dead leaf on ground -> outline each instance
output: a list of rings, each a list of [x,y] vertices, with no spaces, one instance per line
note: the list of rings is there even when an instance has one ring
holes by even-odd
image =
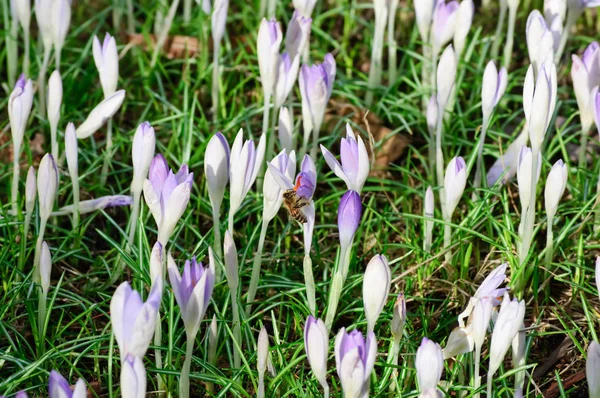
[[[0,158],[3,163],[8,164],[12,164],[14,160],[13,146],[11,140],[11,136],[9,131],[6,131],[0,134],[0,147],[2,148],[0,151]],[[29,141],[29,146],[33,159],[33,165],[36,166],[40,163],[41,158],[46,152],[44,149],[45,138],[43,134],[39,133],[35,133],[33,139]],[[21,168],[27,168],[30,164],[24,161],[23,149],[20,161]]]
[[[168,59],[182,59],[195,57],[200,50],[200,42],[196,37],[176,35],[167,38],[163,47],[163,51],[166,55]],[[156,39],[155,35],[131,34],[128,37],[128,48],[138,46],[147,51],[153,50],[156,44]]]

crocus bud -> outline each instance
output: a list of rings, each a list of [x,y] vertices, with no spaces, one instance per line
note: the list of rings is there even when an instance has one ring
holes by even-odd
[[[406,321],[407,313],[406,305],[406,301],[405,297],[403,293],[399,293],[393,308],[393,314],[391,324],[391,332],[395,339],[401,339],[403,332]]]
[[[565,19],[567,8],[567,0],[544,0],[543,9],[544,7],[544,17],[546,21],[551,21],[558,17],[562,23]]]
[[[264,325],[259,333],[257,345],[257,367],[259,378],[259,386],[258,397],[260,398],[264,397],[264,376],[267,369],[268,358],[269,350],[269,344],[268,335]]]
[[[235,214],[257,177],[259,170],[264,158],[266,141],[264,133],[261,136],[257,148],[252,140],[243,140],[243,130],[240,129],[235,139],[231,149],[230,164],[229,168],[230,178],[230,216]]]
[[[359,225],[362,213],[362,206],[360,196],[356,191],[350,190],[343,195],[338,208],[338,224],[340,244],[342,248],[347,248],[351,245],[354,238],[354,235]]]
[[[447,3],[444,1],[438,1],[433,14],[433,35],[432,40],[434,52],[438,54],[443,47],[452,40],[455,31],[457,14],[459,7],[459,3],[456,1],[451,1]]]
[[[342,138],[340,147],[341,163],[321,144],[321,150],[328,165],[333,172],[346,183],[348,189],[353,190],[360,194],[367,178],[369,174],[370,168],[369,156],[364,143],[360,135],[356,136],[349,124],[346,124],[346,138]]]
[[[177,302],[180,308],[183,321],[188,336],[195,336],[200,328],[200,322],[203,319],[211,297],[215,281],[215,270],[213,261],[209,263],[209,267],[205,269],[202,264],[197,262],[195,257],[185,262],[183,274],[180,274],[173,258],[169,252],[168,259],[168,270],[170,282]]]
[[[552,33],[546,23],[545,19],[538,10],[534,10],[529,15],[526,26],[526,38],[529,56],[531,62],[534,66],[535,70],[538,70],[543,63],[551,63],[554,56],[554,38]]]
[[[106,33],[103,43],[101,44],[97,36],[94,36],[93,43],[93,55],[96,67],[98,71],[105,98],[109,97],[116,92],[119,74],[119,61],[117,48],[115,39],[110,34]]]
[[[89,137],[107,122],[120,108],[125,98],[125,90],[120,90],[106,98],[92,110],[86,119],[77,129],[77,137],[81,139]]]
[[[79,202],[79,214],[85,214],[90,213],[95,211],[113,207],[130,206],[133,202],[133,198],[128,195],[109,195],[94,199],[86,200]],[[52,216],[71,215],[75,209],[73,205],[62,206],[59,210],[51,213]]]
[[[48,386],[49,396],[51,398],[87,398],[88,394],[86,390],[86,385],[83,379],[80,378],[77,382],[74,389],[72,389],[68,381],[61,375],[56,371],[52,370],[50,374]]]
[[[52,15],[52,11],[54,0],[35,0],[34,4],[35,10],[35,14],[37,23],[39,30],[40,36],[42,40],[45,52],[51,51],[51,47],[53,42],[52,35],[52,18],[48,16],[50,10],[50,16]]]
[[[269,21],[263,18],[260,25],[257,40],[257,53],[261,80],[265,97],[270,97],[273,92],[274,86],[277,76],[277,62],[279,54],[279,50],[282,40],[282,36],[281,25],[274,19]]]
[[[494,62],[490,61],[487,65],[484,72],[482,87],[482,112],[484,121],[488,121],[495,107],[497,106],[505,91],[507,86],[507,71],[503,66],[498,73],[498,71]]]
[[[78,178],[78,144],[77,137],[74,124],[69,122],[65,131],[65,150],[66,158],[70,176],[76,179]]]
[[[483,345],[487,331],[489,327],[492,314],[494,307],[494,303],[492,297],[483,297],[478,300],[477,304],[475,304],[473,311],[469,319],[469,324],[473,341],[475,346],[481,348]]]
[[[519,331],[512,341],[512,357],[513,369],[518,369],[524,367],[526,364],[526,331]],[[523,398],[523,392],[522,392],[525,380],[525,370],[519,370],[515,375],[515,398]],[[522,324],[520,329],[524,329],[524,324]]]
[[[277,72],[274,90],[274,103],[276,109],[281,107],[288,97],[296,82],[298,76],[299,64],[299,55],[296,55],[292,60],[287,52],[277,57],[276,68]]]
[[[304,330],[304,343],[308,362],[316,378],[326,391],[329,389],[326,379],[327,373],[327,364],[329,340],[327,329],[323,321],[310,315],[307,319]]]
[[[556,103],[557,89],[557,81],[556,66],[552,63],[550,64],[542,64],[537,73],[537,79],[534,78],[534,73],[533,66],[530,66],[526,77],[523,94],[523,105],[526,118],[528,122],[530,142],[534,151],[540,148],[553,115]]]
[[[36,173],[34,167],[30,166],[27,176],[26,182],[25,199],[25,205],[27,214],[33,211],[35,205],[35,201],[37,193],[36,178]]]
[[[293,126],[292,115],[288,107],[281,107],[279,114],[278,135],[280,147],[288,152],[292,151],[294,149],[293,140]]]
[[[548,175],[545,188],[545,208],[549,221],[553,218],[556,213],[558,205],[566,187],[567,178],[568,174],[567,167],[562,160],[558,160],[553,166]]]
[[[213,41],[218,44],[221,41],[225,31],[229,0],[216,0],[214,3],[214,9],[211,17],[212,35]],[[209,5],[210,8],[210,1],[206,1]]]
[[[128,282],[123,282],[116,290],[111,300],[110,307],[110,314],[113,332],[118,345],[122,361],[126,361],[130,354],[140,359],[144,357],[154,333],[157,316],[160,305],[163,287],[162,280],[157,283],[155,283],[151,290],[146,302],[143,302],[139,293],[131,288]]]
[[[30,0],[11,0],[10,3],[11,13],[13,14],[13,18],[17,17],[16,18],[24,31],[29,31],[31,18],[31,4]]]
[[[176,225],[186,208],[189,201],[193,179],[193,173],[190,173],[187,165],[183,164],[176,174],[168,168],[166,160],[162,154],[158,154],[154,158],[151,163],[149,170],[149,179],[144,180],[143,190],[145,200],[154,218],[158,228],[158,241],[165,245],[168,241]]]
[[[263,196],[264,200],[263,209],[263,217],[267,222],[274,218],[283,203],[283,193],[279,184],[272,175],[271,168],[267,168],[264,178],[263,185]],[[293,151],[288,155],[284,149],[269,163],[277,169],[289,179],[291,180],[295,174],[296,167],[295,156],[295,152]]]
[[[471,28],[474,12],[474,7],[473,0],[462,0],[456,14],[456,27],[454,32],[453,41],[454,47],[457,55],[460,56],[465,48],[466,38]]]
[[[367,331],[373,331],[376,323],[386,303],[389,294],[391,281],[391,271],[386,257],[382,255],[375,255],[370,261],[366,268],[363,280],[363,299],[365,315],[367,319]]]
[[[204,165],[205,174],[209,196],[209,198],[214,212],[220,209],[226,187],[229,180],[229,173],[230,151],[229,145],[225,137],[219,131],[210,139],[205,150]]]
[[[438,112],[444,112],[455,83],[457,64],[456,56],[452,45],[449,45],[443,52],[437,67],[437,96]]]
[[[327,103],[331,95],[336,72],[336,65],[335,60],[330,53],[326,54],[322,64],[315,64],[311,66],[303,65],[300,72],[299,81],[300,90],[302,98],[302,111],[305,135],[314,129],[319,131],[323,120]]]
[[[148,174],[149,168],[155,153],[155,131],[147,120],[139,125],[133,137],[132,152],[133,177],[132,179],[131,188],[132,192],[137,193],[142,191],[144,181]]]
[[[438,113],[438,108],[437,97],[436,95],[432,95],[427,105],[426,118],[427,123],[428,131],[431,135],[435,134],[437,125]]]
[[[431,393],[428,391],[433,391],[432,397],[437,395],[437,386],[440,380],[444,366],[444,362],[441,347],[436,343],[424,337],[417,351],[416,356],[415,364],[417,372],[417,377],[421,393]]]
[[[462,157],[458,156],[453,158],[448,165],[446,171],[444,179],[445,203],[446,213],[446,217],[451,218],[461,198],[465,188],[467,175],[466,174],[466,163]]]
[[[511,347],[512,341],[519,331],[523,323],[525,312],[525,301],[518,301],[515,297],[511,302],[508,293],[504,293],[504,298],[497,318],[495,323],[491,341],[488,380],[491,380],[493,376],[500,366],[508,349]]]
[[[377,344],[374,332],[368,332],[366,342],[361,333],[357,330],[347,333],[344,327],[338,333],[335,340],[335,355],[337,372],[340,380],[345,397],[361,397],[368,394],[370,381],[370,376],[373,368],[377,350]]]
[[[309,18],[311,15],[316,4],[317,0],[293,0],[292,2],[295,9],[299,14],[307,18]]]
[[[14,156],[20,156],[21,147],[23,140],[27,123],[33,103],[33,91],[32,82],[30,79],[26,79],[24,74],[22,74],[16,83],[14,89],[10,95],[8,102],[8,111],[11,129],[12,140],[13,142]]]
[[[47,110],[48,120],[51,126],[57,126],[59,122],[63,95],[63,88],[62,79],[60,74],[56,69],[51,75],[48,82],[48,108]]]
[[[54,206],[54,203],[56,196],[58,181],[58,172],[55,161],[51,154],[45,154],[41,161],[38,170],[37,186],[39,205],[39,211],[41,219],[47,219],[50,215]]]
[[[224,241],[224,258],[227,281],[231,292],[236,292],[239,284],[238,277],[238,266],[237,249],[234,241],[229,230],[226,230]]]
[[[122,364],[120,379],[121,381],[121,396],[124,398],[144,398],[146,395],[146,372],[141,358],[131,354],[128,354]]]
[[[589,131],[594,121],[594,117],[591,92],[600,84],[600,45],[596,42],[592,42],[586,49],[581,59],[576,55],[572,55],[572,63],[571,76],[579,110],[582,129],[585,132]]]
[[[429,40],[429,36],[432,20],[434,10],[436,2],[435,0],[422,0],[413,2],[415,10],[415,16],[416,22],[420,35],[421,39],[423,43],[427,43]]]
[[[47,294],[49,290],[50,282],[52,267],[52,260],[50,250],[48,245],[46,241],[43,241],[42,244],[40,258],[40,281],[43,293]]]
[[[310,17],[306,17],[299,14],[299,11],[295,10],[287,27],[285,42],[285,48],[291,59],[293,59],[298,55],[302,55],[308,45],[311,30],[312,20]]]
[[[523,146],[519,156],[519,164],[517,172],[517,177],[520,202],[523,209],[529,206],[531,192],[535,187],[531,187],[532,159],[532,152],[529,147]],[[539,179],[541,166],[541,157],[538,157],[539,160],[537,169],[536,186]]]
[[[150,262],[150,272],[151,284],[153,285],[158,282],[163,280],[163,245],[159,242],[155,242],[151,253]]]
[[[600,345],[597,341],[592,341],[588,347],[586,365],[586,374],[590,398],[596,398],[600,397]]]
[[[54,0],[52,6],[51,15],[50,15],[52,30],[52,40],[54,45],[55,51],[60,60],[60,54],[62,50],[70,24],[71,16],[71,0]]]

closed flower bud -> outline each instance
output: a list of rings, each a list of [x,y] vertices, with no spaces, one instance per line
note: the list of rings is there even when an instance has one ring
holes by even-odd
[[[226,187],[229,180],[230,149],[227,140],[222,134],[218,132],[210,139],[205,150],[204,165],[205,175],[209,197],[214,212],[220,209]]]
[[[431,390],[435,393],[437,390],[437,386],[440,380],[444,366],[444,361],[442,353],[442,350],[438,344],[424,337],[417,351],[416,356],[415,364],[417,372],[417,377],[421,393]]]
[[[433,14],[433,39],[433,47],[436,54],[448,43],[453,39],[456,26],[456,20],[459,7],[459,3],[456,1],[451,1],[447,3],[444,1],[438,1]]]
[[[78,138],[83,139],[89,137],[106,123],[120,108],[125,98],[125,90],[120,90],[106,98],[92,110],[84,122],[76,130]]]
[[[519,156],[519,160],[517,172],[517,177],[520,202],[523,209],[529,206],[531,191],[536,188],[531,186],[532,160],[532,153],[531,148],[524,146],[521,150]],[[541,167],[541,157],[538,157],[539,162],[538,163],[536,181],[536,186],[539,179]]]
[[[280,147],[290,153],[294,148],[293,141],[293,124],[292,115],[288,107],[281,107],[279,114],[278,135]]]
[[[462,54],[465,46],[466,38],[471,28],[474,12],[474,7],[473,0],[462,0],[457,11],[456,22],[456,26],[453,38],[454,47],[458,56]]]
[[[119,348],[122,362],[126,362],[130,354],[140,359],[144,357],[154,333],[157,316],[159,309],[162,295],[163,285],[162,281],[158,281],[152,288],[146,302],[143,302],[139,293],[131,288],[128,282],[123,282],[116,290],[110,302],[110,314],[113,332]]]
[[[121,381],[121,396],[124,398],[142,398],[146,397],[146,373],[142,359],[131,354],[128,354],[122,364],[120,379]]]
[[[239,284],[238,277],[238,266],[237,249],[234,241],[229,231],[230,230],[226,230],[224,241],[224,258],[227,281],[231,292],[236,292]]]
[[[312,24],[312,20],[310,17],[302,16],[297,9],[293,14],[287,27],[285,42],[285,49],[292,60],[297,56],[303,53],[308,45]]]
[[[323,387],[324,389],[328,390],[328,385],[326,380],[327,372],[327,365],[329,341],[328,331],[323,321],[310,315],[307,319],[304,330],[304,344],[309,364],[316,378]]]
[[[58,172],[54,158],[49,154],[45,154],[41,161],[38,170],[37,186],[39,205],[39,211],[41,219],[47,219],[50,215],[54,206],[54,203],[56,196],[58,181]]]
[[[100,42],[97,36],[94,37],[93,42],[93,56],[99,75],[105,98],[109,97],[116,92],[119,74],[119,61],[117,48],[115,39],[111,35],[107,33],[102,44]]]
[[[537,71],[543,63],[552,63],[554,56],[554,36],[541,13],[537,10],[533,10],[529,15],[526,26],[526,39],[529,57],[531,62]]]
[[[63,96],[63,88],[62,79],[59,71],[55,70],[51,75],[48,82],[48,107],[47,111],[48,119],[50,125],[55,127],[59,124],[61,108]]]
[[[40,36],[42,40],[45,52],[50,51],[53,42],[52,35],[52,19],[49,15],[49,10],[51,15],[53,4],[56,0],[35,0],[34,4],[35,10],[35,14]]]
[[[65,150],[66,158],[70,176],[76,179],[78,178],[78,143],[74,123],[69,123],[65,131]]]
[[[143,122],[138,127],[133,137],[132,152],[133,177],[131,187],[132,192],[137,193],[141,192],[143,187],[143,183],[148,174],[149,168],[155,153],[155,131],[149,122]]]
[[[359,225],[362,213],[362,206],[359,194],[356,191],[350,190],[343,195],[338,208],[338,224],[340,244],[342,248],[346,248],[351,245],[356,231]]]
[[[525,312],[525,302],[516,300],[516,298],[511,301],[507,293],[505,293],[499,313],[494,325],[490,348],[490,355],[488,375],[488,380],[491,380],[493,376],[500,366],[506,353],[511,346],[513,340],[519,331],[523,323]]]
[[[437,67],[437,96],[438,112],[444,112],[451,93],[455,83],[457,66],[457,57],[451,44],[443,52]]]
[[[567,167],[562,160],[558,160],[553,166],[547,178],[545,189],[545,209],[550,221],[556,213],[558,205],[566,187],[567,178],[568,174]]]
[[[337,372],[340,380],[345,397],[352,397],[356,398],[368,395],[370,380],[370,376],[372,372],[377,351],[377,344],[375,336],[373,332],[368,332],[366,342],[361,333],[357,330],[347,333],[344,327],[338,333],[335,340],[335,356]]]
[[[15,87],[10,96],[8,102],[8,113],[10,122],[13,145],[14,152],[14,156],[20,156],[20,150],[24,137],[26,127],[32,106],[33,100],[33,89],[31,80],[25,78],[25,75],[21,75],[16,83]]]
[[[544,0],[543,9],[544,7],[544,17],[546,21],[552,21],[558,16],[561,22],[565,20],[567,8],[567,0]]]
[[[300,90],[302,98],[302,111],[305,134],[313,130],[320,130],[321,125],[325,114],[327,103],[329,101],[332,91],[336,73],[336,61],[330,53],[326,54],[322,64],[315,64],[311,66],[303,65],[300,72],[299,81]]]
[[[54,0],[52,4],[52,8],[50,14],[52,30],[52,40],[54,45],[55,51],[60,60],[60,54],[62,50],[70,24],[71,16],[71,0]]]
[[[279,184],[274,178],[270,166],[265,173],[263,184],[263,196],[264,200],[263,209],[263,217],[266,221],[270,221],[277,214],[283,202],[283,192]],[[296,167],[295,152],[293,151],[288,155],[284,149],[269,163],[277,169],[289,179],[291,180],[295,174]]]
[[[576,55],[572,55],[572,62],[571,75],[575,94],[580,114],[580,118],[583,131],[588,132],[594,121],[593,97],[591,94],[595,87],[600,86],[600,45],[596,42],[592,42],[586,49],[581,59]]]
[[[395,339],[400,339],[403,333],[404,328],[406,321],[407,316],[406,301],[404,294],[400,293],[397,298],[393,308],[393,312],[391,326],[391,332]]]
[[[293,0],[292,2],[295,9],[297,11],[303,16],[307,18],[310,17],[316,4],[317,0]]]
[[[11,0],[10,5],[12,17],[17,19],[24,31],[29,31],[31,18],[31,0]]]
[[[368,153],[365,145],[360,135],[356,135],[348,123],[346,126],[346,137],[341,139],[340,150],[341,165],[337,160],[322,144],[321,150],[328,165],[333,172],[346,183],[348,189],[353,190],[360,194],[369,174],[370,168],[370,162]]]
[[[51,398],[87,398],[88,394],[86,390],[86,385],[83,379],[80,378],[77,382],[74,389],[72,389],[68,381],[61,375],[57,371],[52,370],[50,374],[48,386],[49,396]]]
[[[417,26],[420,34],[421,40],[423,43],[427,43],[429,40],[430,29],[431,27],[434,9],[436,2],[435,0],[422,0],[413,2],[415,10],[415,17]]]
[[[257,148],[252,140],[243,140],[243,130],[240,129],[235,139],[231,149],[229,170],[230,176],[230,218],[238,210],[254,182],[257,176],[264,158],[266,141],[265,134],[261,135]]]
[[[276,65],[277,75],[274,88],[274,103],[276,109],[282,106],[288,97],[296,82],[298,76],[299,66],[299,55],[295,55],[292,59],[288,53],[285,53],[277,57],[277,61]]]
[[[556,103],[557,89],[557,81],[556,66],[552,63],[550,64],[542,64],[537,73],[537,79],[534,78],[534,73],[533,66],[530,66],[526,77],[523,95],[523,105],[529,129],[529,136],[533,150],[539,150],[541,146],[553,115]]]
[[[267,369],[269,357],[269,346],[268,333],[263,325],[259,333],[257,345],[257,367],[259,378],[259,388],[258,397],[264,397],[264,376]]]
[[[458,156],[453,158],[448,165],[446,171],[444,179],[444,189],[446,198],[445,202],[446,212],[446,217],[451,218],[463,194],[466,184],[466,163],[462,157]]]
[[[257,39],[257,52],[260,75],[265,96],[269,97],[272,95],[277,76],[277,66],[280,46],[282,41],[282,36],[281,25],[275,20],[262,19],[260,26]]]
[[[216,0],[214,3],[214,9],[211,17],[212,35],[213,41],[218,44],[222,39],[225,32],[226,22],[229,0]],[[209,5],[210,9],[210,1],[206,0]]]
[[[36,173],[34,167],[30,166],[27,176],[26,182],[25,199],[25,205],[27,214],[33,211],[35,205],[35,201],[37,193],[36,178]]]
[[[600,345],[597,341],[592,341],[588,347],[586,365],[586,374],[590,398],[596,398],[600,397]]]
[[[363,280],[363,299],[365,315],[367,319],[367,331],[373,331],[376,323],[386,303],[390,288],[391,280],[391,271],[386,257],[382,255],[376,255],[371,259],[366,268]]]
[[[133,198],[128,195],[110,195],[94,199],[87,200],[79,202],[79,206],[78,209],[80,214],[85,214],[104,209],[113,207],[130,206],[133,202]],[[74,209],[74,205],[66,205],[50,215],[55,216],[69,215],[73,213]]]
[[[50,250],[48,245],[45,240],[42,243],[40,258],[40,281],[43,293],[47,294],[49,290],[50,282],[52,267],[52,260]]]
[[[498,71],[493,61],[490,61],[486,66],[483,77],[482,92],[482,107],[483,119],[488,121],[495,107],[497,106],[505,91],[507,86],[507,70],[503,67]]]

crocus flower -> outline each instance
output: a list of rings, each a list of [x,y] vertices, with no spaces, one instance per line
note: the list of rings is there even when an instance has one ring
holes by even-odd
[[[309,18],[311,15],[316,4],[317,0],[293,0],[292,2],[295,10],[304,17]]]
[[[131,354],[127,354],[124,361],[123,361],[120,378],[121,382],[121,396],[124,398],[142,398],[146,397],[146,372],[141,358]]]
[[[520,201],[522,209],[528,208],[530,201],[530,197],[532,189],[531,184],[532,162],[532,152],[530,147],[523,146],[519,155],[519,163],[517,173],[517,177]],[[541,157],[539,157],[536,180],[536,184],[539,179],[541,167]]]
[[[357,398],[365,396],[369,390],[369,381],[373,368],[377,350],[377,344],[374,332],[368,332],[366,342],[362,334],[357,330],[347,333],[344,327],[338,333],[335,340],[335,355],[337,372],[346,398]]]
[[[52,267],[52,260],[50,250],[48,245],[46,241],[43,241],[42,246],[40,257],[40,283],[44,294],[47,295],[49,290],[50,282]]]
[[[74,125],[71,123],[69,123],[65,131],[65,151],[67,163],[69,174],[73,181],[73,189],[77,191],[77,197],[79,196],[78,171],[78,143]]]
[[[263,184],[263,196],[264,200],[263,211],[263,220],[270,221],[277,214],[283,202],[283,195],[282,188],[273,176],[270,168],[268,168],[265,173]],[[284,149],[269,163],[283,173],[290,181],[293,177],[296,169],[295,152],[292,151],[289,156]]]
[[[359,225],[362,213],[362,206],[360,196],[356,191],[350,190],[343,195],[338,208],[338,224],[340,243],[341,247],[346,248],[350,246],[354,238],[354,235]]]
[[[586,365],[586,374],[589,392],[589,397],[594,398],[600,397],[600,345],[597,341],[592,341],[588,347]]]
[[[279,114],[278,135],[280,147],[288,152],[292,151],[294,149],[293,140],[293,126],[292,115],[288,107],[281,107]]]
[[[52,39],[55,50],[57,69],[60,64],[60,56],[66,37],[69,28],[71,16],[71,0],[53,0],[52,7],[50,14],[52,33]]]
[[[52,34],[52,18],[47,17],[53,13],[51,13],[55,0],[35,0],[34,6],[35,8],[35,14],[37,23],[44,48],[44,51],[48,53],[51,51],[51,47],[53,43]]]
[[[34,167],[30,166],[27,176],[26,183],[25,198],[25,202],[26,212],[30,214],[33,210],[35,205],[35,200],[37,195],[36,174]]]
[[[526,39],[530,61],[534,66],[535,70],[538,70],[543,63],[552,63],[554,55],[554,36],[541,13],[536,9],[529,14],[526,27]]]
[[[459,57],[465,48],[466,38],[471,28],[474,12],[475,11],[474,7],[473,0],[462,0],[456,13],[456,25],[453,37],[453,42],[456,53]]]
[[[128,195],[111,195],[107,196],[104,196],[94,199],[79,201],[79,214],[85,214],[104,209],[114,207],[130,206],[133,202],[133,198]],[[68,205],[62,207],[56,211],[51,213],[52,216],[59,216],[72,214],[74,210],[74,205]]]
[[[258,395],[257,393],[258,398],[263,398],[265,393],[264,388],[264,376],[267,369],[269,356],[269,345],[268,334],[265,327],[263,326],[259,333],[257,344],[257,368],[259,377],[258,384],[259,384]]]
[[[225,31],[226,21],[228,9],[229,0],[216,0],[214,3],[214,9],[211,17],[212,35],[213,41],[218,44],[221,41]],[[209,7],[210,9],[210,1],[207,0]]]
[[[451,160],[447,167],[444,179],[444,190],[446,198],[445,201],[446,217],[451,218],[464,191],[466,184],[466,163],[462,157],[458,156]]]
[[[304,127],[304,136],[307,142],[310,131],[319,131],[324,117],[327,103],[331,95],[336,72],[336,65],[335,60],[330,53],[326,54],[322,64],[307,65],[303,65],[300,72],[299,80],[300,90],[302,98],[302,111]]]
[[[104,93],[104,97],[107,98],[116,92],[119,74],[118,53],[115,38],[106,33],[103,43],[101,44],[97,36],[94,36],[93,43],[93,55],[95,63],[99,73],[101,85]]]
[[[456,20],[459,7],[459,3],[456,1],[451,1],[447,3],[444,1],[437,1],[435,9],[433,13],[433,29],[432,31],[433,35],[432,40],[434,51],[437,55],[440,52],[441,48],[445,46],[453,38],[456,25]]]
[[[557,74],[555,64],[542,64],[537,73],[537,78],[534,77],[534,71],[533,66],[529,66],[525,82],[523,94],[523,106],[529,129],[529,136],[532,148],[535,152],[540,149],[547,130],[553,115],[556,104],[557,92]]]
[[[45,154],[41,161],[38,169],[37,188],[38,194],[40,218],[47,219],[50,215],[54,206],[58,183],[58,170],[54,159],[51,154]]]
[[[316,378],[327,393],[330,390],[326,380],[328,351],[329,342],[328,331],[324,323],[321,319],[317,319],[311,315],[309,315],[306,321],[304,332],[304,343],[307,356],[307,359]]]
[[[155,131],[148,121],[140,124],[136,130],[133,138],[132,151],[133,176],[131,186],[131,190],[134,195],[138,195],[142,192],[144,181],[147,175],[153,158],[155,153]]]
[[[59,152],[57,138],[57,130],[59,121],[63,95],[63,88],[61,76],[59,72],[56,69],[50,76],[48,84],[48,106],[47,113],[51,131],[51,136],[52,154],[57,160],[59,157]]]
[[[110,307],[110,313],[113,332],[119,348],[122,362],[126,362],[130,354],[140,359],[144,357],[154,333],[162,294],[163,286],[162,280],[160,279],[154,283],[146,302],[143,302],[139,293],[131,288],[128,282],[123,282],[116,290],[111,300]]]
[[[189,336],[195,336],[199,329],[201,320],[203,319],[211,297],[215,281],[215,267],[213,263],[209,261],[209,267],[205,269],[202,264],[197,262],[195,257],[185,262],[183,274],[180,274],[173,258],[169,252],[168,259],[168,271],[171,285],[177,302],[180,308],[183,321],[185,326],[186,332]]]
[[[431,27],[434,10],[436,4],[436,0],[421,0],[413,2],[415,10],[415,14],[416,24],[418,28],[422,42],[426,44],[429,40],[429,35]]]
[[[433,397],[438,396],[437,390],[437,386],[441,378],[444,366],[444,362],[441,348],[438,344],[425,337],[421,340],[421,344],[417,351],[416,356],[415,364],[417,372],[417,377],[421,394],[421,396],[429,396]]]
[[[488,374],[488,391],[491,392],[491,387],[493,376],[500,366],[506,353],[511,346],[512,342],[522,325],[525,313],[525,301],[519,301],[515,298],[511,301],[507,292],[505,292],[501,307],[497,318],[495,322],[491,341],[490,352],[490,358]],[[487,394],[491,397],[491,393]]]
[[[513,369],[517,369],[521,368],[526,365],[526,331],[519,331],[512,341],[512,357]],[[525,381],[525,370],[519,370],[515,375],[515,398],[523,398],[523,392],[522,392]],[[524,329],[524,324],[522,324],[520,329]]]
[[[85,398],[89,395],[86,390],[86,385],[83,379],[80,378],[77,382],[74,389],[71,389],[71,387],[67,380],[60,374],[57,371],[53,370],[50,373],[48,386],[49,396],[51,398]]]
[[[457,66],[457,57],[451,44],[443,52],[437,67],[437,72],[436,76],[437,80],[437,97],[438,111],[443,113],[449,100],[451,94],[455,83]]]
[[[125,90],[120,90],[106,98],[92,110],[86,119],[77,129],[77,137],[80,139],[86,138],[90,136],[106,123],[120,108],[125,98]]]
[[[33,103],[33,91],[32,82],[30,79],[26,79],[24,74],[22,74],[16,83],[14,89],[10,95],[8,102],[8,111],[11,129],[14,153],[14,157],[19,157],[27,123]]]
[[[367,319],[367,331],[373,331],[376,323],[386,303],[389,294],[391,282],[391,271],[386,257],[382,255],[375,255],[370,261],[366,268],[363,280],[363,299],[365,315]]]
[[[600,83],[600,46],[597,42],[593,42],[586,48],[581,59],[575,54],[572,55],[572,63],[571,75],[580,115],[583,133],[587,134],[594,121],[593,102],[592,92]]]
[[[243,130],[240,129],[235,139],[231,149],[229,170],[230,176],[230,227],[233,222],[233,216],[237,211],[248,192],[255,181],[264,158],[266,141],[264,133],[261,136],[257,148],[252,140],[243,140]]]
[[[281,24],[275,20],[262,19],[260,26],[257,39],[257,53],[261,80],[265,97],[270,98],[272,94],[277,77],[277,69],[279,50],[282,40]]]
[[[544,17],[546,21],[552,21],[558,17],[561,22],[565,20],[567,8],[567,2],[564,0],[544,0],[543,9],[544,7]]]
[[[327,163],[333,172],[346,183],[348,189],[353,190],[360,194],[370,171],[369,156],[364,143],[359,134],[357,137],[348,123],[346,126],[346,138],[342,138],[340,146],[341,164],[337,160],[334,155],[321,144],[321,150]]]
[[[488,121],[495,107],[497,106],[505,91],[507,86],[507,70],[503,67],[498,71],[494,62],[489,61],[484,71],[481,97],[482,95],[482,106],[483,120]]]
[[[293,59],[298,55],[302,55],[306,48],[307,48],[310,35],[312,23],[312,19],[310,17],[302,16],[300,12],[297,9],[293,14],[287,28],[285,40],[285,48],[291,59]]]
[[[274,104],[276,109],[281,107],[285,102],[294,86],[298,76],[299,64],[299,55],[295,55],[293,60],[288,53],[283,53],[282,55],[278,56],[276,66],[277,74],[274,89]]]
[[[19,23],[24,31],[28,32],[30,27],[31,13],[31,0],[10,0],[10,6],[12,17],[17,19]]]
[[[144,181],[143,191],[146,202],[154,218],[158,228],[158,241],[165,245],[168,241],[176,225],[186,208],[189,201],[193,179],[193,173],[190,173],[187,165],[183,164],[176,174],[169,168],[166,160],[162,154],[158,154],[154,158],[151,163],[149,170],[149,178]]]
[[[556,213],[559,202],[565,190],[568,174],[567,167],[562,160],[558,160],[553,166],[548,175],[545,188],[545,209],[550,221]]]
[[[205,176],[210,200],[213,212],[219,212],[229,178],[229,173],[230,151],[229,145],[225,137],[218,131],[209,141],[205,151],[204,164]]]

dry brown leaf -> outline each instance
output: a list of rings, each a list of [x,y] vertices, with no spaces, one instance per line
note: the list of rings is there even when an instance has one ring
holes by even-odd
[[[169,36],[165,42],[163,49],[168,59],[182,59],[195,57],[200,50],[200,44],[198,39],[194,37],[188,36],[174,35],[176,36]],[[153,49],[156,44],[156,39],[155,35],[130,34],[128,38],[128,47],[138,46],[147,51]]]

